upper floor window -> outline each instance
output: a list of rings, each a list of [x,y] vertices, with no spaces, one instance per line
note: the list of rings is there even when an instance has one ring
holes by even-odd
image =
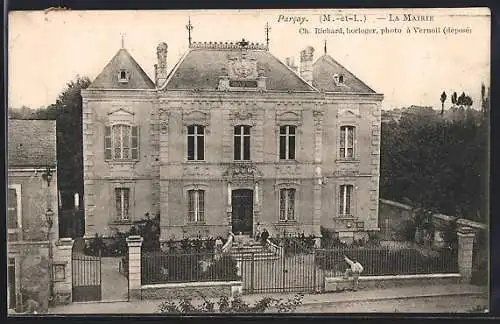
[[[238,161],[241,160],[250,160],[250,126],[243,125],[239,126],[234,126],[234,160]]]
[[[118,78],[120,83],[127,83],[129,80],[129,74],[127,70],[123,69],[118,73]]]
[[[118,124],[111,126],[106,126],[105,131],[105,160],[137,160],[139,156],[138,137],[138,127],[124,124]]]
[[[116,214],[117,220],[121,221],[128,220],[129,220],[129,211],[130,193],[130,189],[128,188],[115,188]]]
[[[288,126],[280,126],[280,147],[279,145],[280,153],[280,159],[285,160],[291,160],[295,159],[295,142],[296,126],[286,125]]]
[[[204,202],[205,190],[188,190],[188,222],[204,222],[205,219],[204,214]]]
[[[341,185],[340,187],[339,208],[339,214],[343,216],[347,216],[352,214],[352,199],[353,185]]]
[[[186,127],[188,131],[187,146],[187,160],[204,160],[204,133],[205,127],[197,125],[191,125]]]
[[[342,126],[340,130],[340,158],[343,159],[353,159],[354,157],[354,136],[355,128],[352,126]]]
[[[286,221],[295,220],[295,202],[296,190],[292,188],[285,189],[280,189],[280,202],[279,200],[280,210],[279,216],[280,221]]]
[[[8,230],[8,240],[18,240],[19,230],[22,226],[21,201],[21,191],[20,185],[11,185],[8,189],[8,196],[7,200],[8,208],[7,226]]]

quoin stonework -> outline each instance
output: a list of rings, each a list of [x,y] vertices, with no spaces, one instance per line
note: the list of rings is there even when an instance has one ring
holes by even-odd
[[[169,72],[168,47],[166,43],[158,44],[154,83],[146,74],[127,49],[121,48],[87,89],[83,91],[83,127],[85,206],[85,236],[90,237],[99,234],[110,237],[117,230],[126,231],[134,221],[147,214],[160,214],[161,240],[177,240],[188,237],[226,236],[230,233],[252,235],[259,228],[268,230],[271,235],[300,234],[319,236],[321,226],[334,231],[342,239],[348,241],[366,236],[368,231],[378,231],[379,163],[382,95],[375,92],[331,57],[326,50],[316,60],[314,47],[307,47],[301,52],[299,66],[295,67],[291,59],[282,62],[271,53],[268,46],[242,40],[234,43],[209,42],[192,42],[187,51]]]

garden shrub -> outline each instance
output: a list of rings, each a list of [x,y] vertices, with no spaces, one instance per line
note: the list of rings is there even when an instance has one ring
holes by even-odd
[[[272,310],[280,313],[289,312],[294,312],[298,306],[302,305],[303,295],[297,295],[292,298],[289,298],[285,300],[269,297],[264,297],[252,305],[244,301],[241,296],[237,296],[231,299],[225,296],[221,296],[217,301],[212,301],[202,296],[203,302],[201,305],[194,305],[191,298],[184,298],[179,301],[172,301],[170,300],[162,302],[159,306],[159,313],[212,313],[216,312],[221,313],[261,313]]]

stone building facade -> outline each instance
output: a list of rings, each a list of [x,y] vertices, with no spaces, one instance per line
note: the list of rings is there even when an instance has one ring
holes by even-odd
[[[58,211],[56,141],[56,122],[49,120],[18,120],[8,119],[8,149],[7,246],[8,261],[7,268],[7,301],[8,309],[23,311],[23,307],[30,298],[38,303],[38,312],[47,310],[49,295],[49,242],[54,243],[58,238]],[[49,236],[47,217],[47,213],[52,213],[52,225]],[[58,267],[53,263],[53,270]]]
[[[120,49],[87,90],[82,91],[83,105],[84,174],[85,190],[85,231],[87,237],[98,233],[108,237],[116,230],[124,231],[130,227],[132,221],[143,217],[145,213],[160,214],[161,240],[180,239],[185,237],[226,235],[230,232],[252,235],[258,226],[267,229],[273,235],[304,233],[319,236],[321,226],[332,230],[347,240],[378,230],[378,201],[381,95],[376,93],[339,64],[326,53],[314,62],[314,49],[310,47],[301,52],[300,74],[272,55],[267,46],[242,41],[237,43],[192,43],[188,50],[168,73],[167,67],[168,45],[162,42],[157,48],[157,63],[155,67],[155,83],[150,79],[125,48]]]

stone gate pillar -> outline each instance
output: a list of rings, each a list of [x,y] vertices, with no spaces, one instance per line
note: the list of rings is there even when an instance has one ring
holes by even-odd
[[[53,257],[53,269],[54,291],[56,299],[53,303],[57,304],[68,304],[72,302],[72,250],[74,242],[73,238],[61,238],[55,243],[55,247]]]
[[[466,227],[461,227],[457,230],[458,242],[458,266],[462,281],[468,283],[470,282],[472,273],[473,249],[474,240],[475,234],[472,228]]]
[[[128,286],[130,299],[141,299],[141,250],[143,238],[139,236],[130,236],[126,239],[128,247]]]

